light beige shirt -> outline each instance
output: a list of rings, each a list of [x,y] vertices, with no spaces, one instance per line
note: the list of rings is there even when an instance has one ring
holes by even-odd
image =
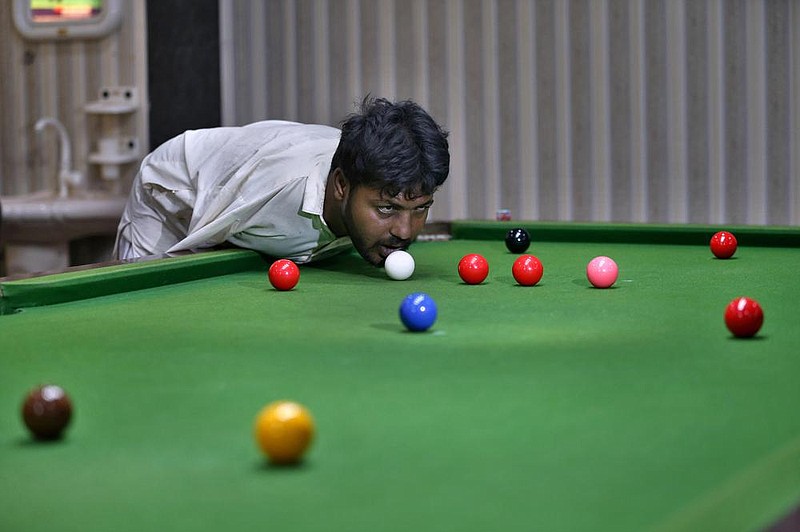
[[[326,183],[332,158],[339,141],[340,131],[332,127],[280,121],[265,121],[244,126],[188,131],[168,141],[146,157],[134,181],[131,194],[119,225],[117,237],[117,256],[122,259],[212,247],[227,242],[274,257],[289,258],[301,263],[319,259],[350,248],[350,238],[335,238],[322,217]]]

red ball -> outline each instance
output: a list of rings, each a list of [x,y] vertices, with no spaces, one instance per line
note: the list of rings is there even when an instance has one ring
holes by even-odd
[[[489,272],[489,267],[488,263],[484,257],[478,254],[468,254],[461,259],[458,265],[458,272],[462,280],[468,284],[480,284],[485,280]]]
[[[737,249],[737,241],[735,237],[732,233],[725,231],[719,231],[712,236],[710,243],[710,247],[713,254],[720,259],[727,259],[734,255]]]
[[[281,291],[287,291],[293,289],[299,281],[300,273],[299,269],[293,261],[286,259],[281,259],[276,261],[270,266],[268,274],[269,280],[274,288]]]
[[[740,297],[733,300],[726,308],[724,316],[726,325],[734,336],[742,338],[748,338],[754,336],[760,329],[763,323],[763,311],[759,303],[752,299],[747,297]]]
[[[532,255],[523,255],[516,259],[512,267],[512,273],[515,279],[520,285],[527,286],[534,286],[539,282],[543,275],[543,266],[539,259]]]

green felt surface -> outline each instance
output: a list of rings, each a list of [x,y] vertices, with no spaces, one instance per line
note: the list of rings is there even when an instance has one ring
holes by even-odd
[[[411,281],[394,282],[353,255],[302,269],[299,288],[287,293],[273,291],[256,261],[225,275],[44,307],[32,307],[0,317],[0,468],[0,530],[372,530],[752,530],[774,521],[800,499],[800,327],[800,284],[795,280],[800,248],[742,247],[732,261],[715,260],[705,246],[539,241],[531,249],[546,266],[543,281],[533,288],[515,286],[510,271],[512,257],[498,241],[458,240],[414,244],[417,269]],[[264,465],[251,435],[255,415],[263,404],[282,397],[306,403],[316,420],[318,436],[302,468],[278,469]],[[30,385],[56,381],[70,391],[77,413],[65,441],[49,445],[31,443],[19,420],[19,405]],[[765,309],[765,325],[756,340],[736,340],[723,327],[723,307],[739,294],[757,298]],[[438,302],[440,317],[431,332],[405,333],[396,314],[401,298],[411,291],[426,291]],[[590,288],[584,276],[585,263],[597,254],[611,255],[620,265],[620,281],[609,291]],[[456,276],[456,260],[469,251],[483,253],[492,265],[489,280],[480,286],[464,286]]]

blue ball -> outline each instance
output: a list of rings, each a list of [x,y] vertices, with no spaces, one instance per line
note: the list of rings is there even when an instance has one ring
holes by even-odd
[[[405,297],[400,306],[399,312],[402,323],[411,331],[420,332],[429,329],[434,323],[437,317],[437,307],[435,302],[428,294],[421,293],[413,293]]]

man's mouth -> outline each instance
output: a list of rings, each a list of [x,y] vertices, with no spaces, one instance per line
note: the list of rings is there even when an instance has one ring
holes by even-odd
[[[379,253],[380,257],[384,260],[392,253],[399,250],[405,250],[408,246],[397,245],[399,246],[381,245],[379,247]]]

